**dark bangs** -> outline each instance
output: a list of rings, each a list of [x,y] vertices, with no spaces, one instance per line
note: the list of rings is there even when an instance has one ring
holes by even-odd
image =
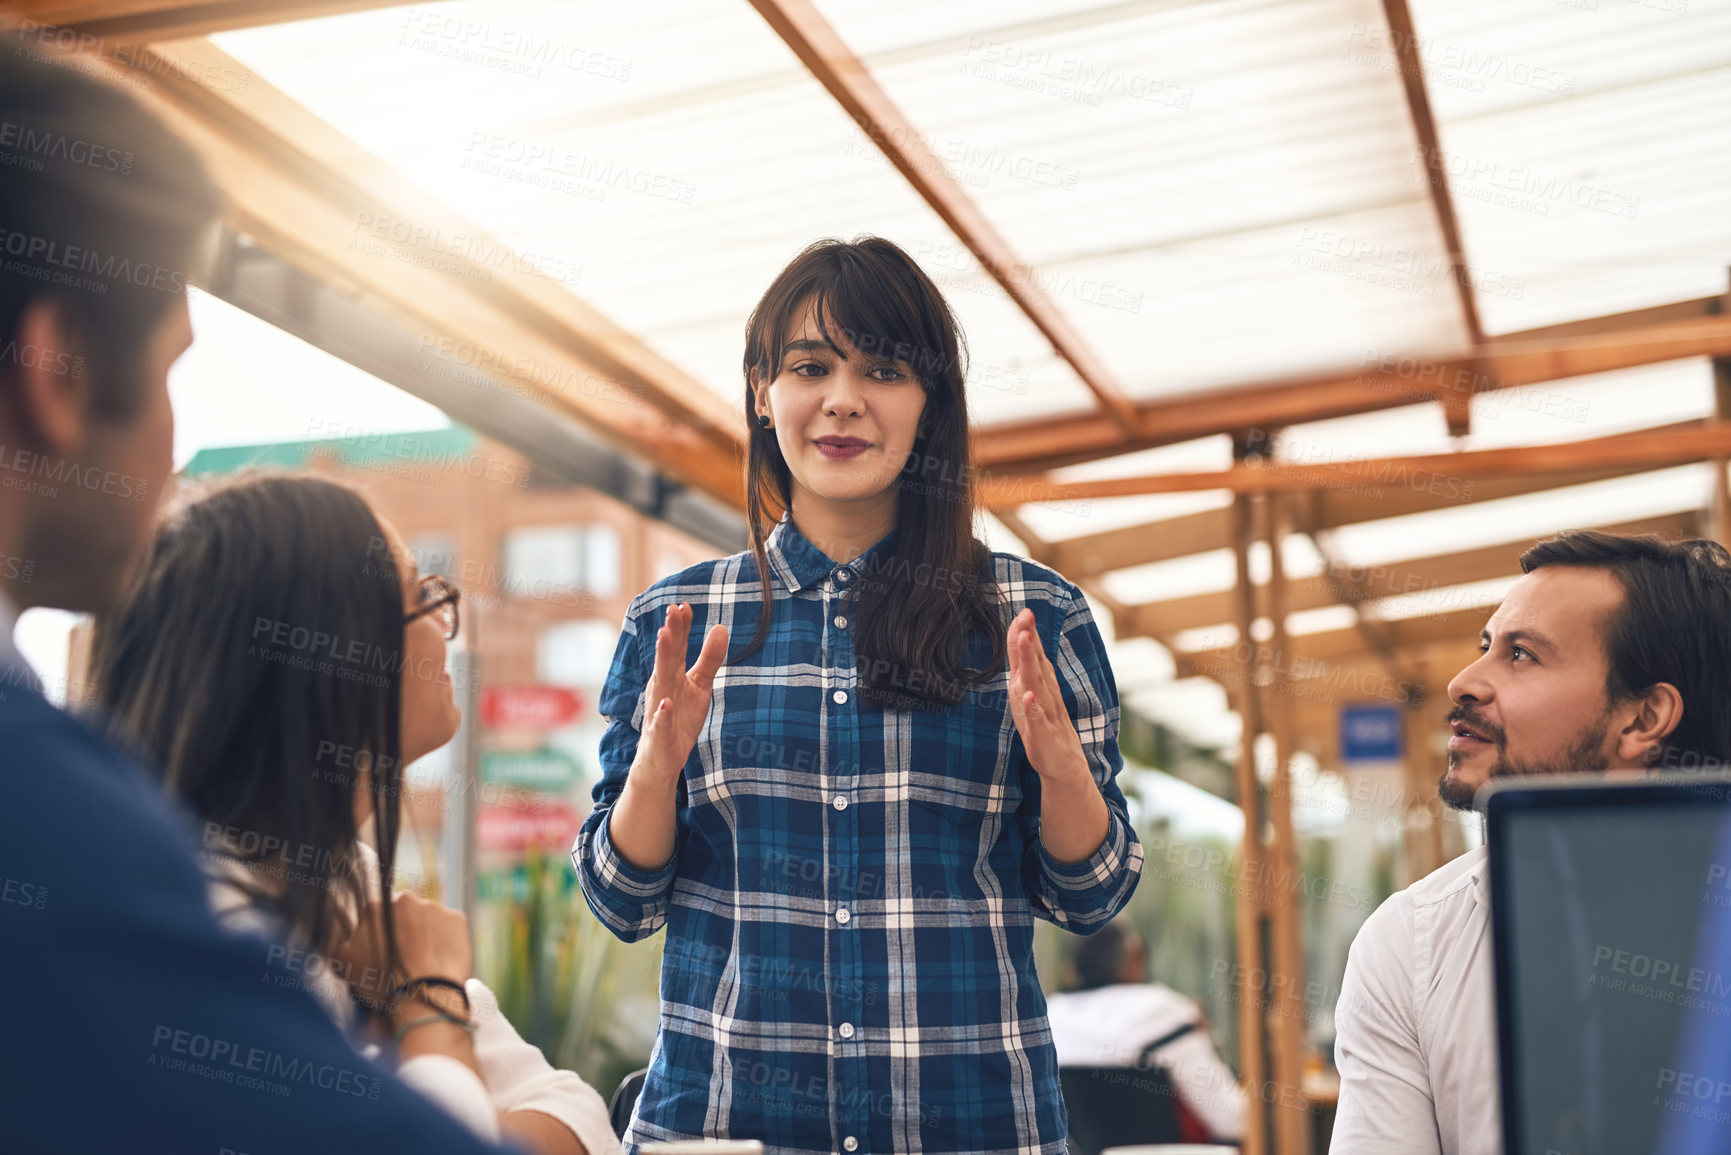
[[[864,356],[910,367],[925,392],[925,406],[909,455],[898,475],[895,544],[861,575],[857,645],[861,698],[887,709],[941,709],[957,705],[969,690],[993,678],[1004,667],[1006,621],[986,546],[972,532],[975,513],[964,361],[965,343],[953,312],[935,284],[901,248],[882,238],[864,237],[850,243],[828,238],[808,246],[777,276],[747,320],[744,412],[754,411],[752,377],[773,382],[788,344],[788,332],[812,303],[825,342],[841,357],[843,341]],[[747,424],[747,509],[752,549],[760,575],[769,573],[764,544],[775,521],[792,505],[792,478],[774,429]],[[762,612],[754,635],[734,664],[754,654],[766,638],[774,603],[769,581],[762,582]]]
[[[928,394],[941,397],[952,390],[960,392],[965,374],[965,344],[949,306],[920,270],[891,242],[869,236],[851,244],[828,238],[806,247],[767,293],[748,319],[744,366],[748,376],[754,368],[765,380],[774,378],[786,349],[788,330],[799,318],[808,302],[814,304],[820,332],[833,351],[844,357],[838,336],[867,356],[909,365]]]

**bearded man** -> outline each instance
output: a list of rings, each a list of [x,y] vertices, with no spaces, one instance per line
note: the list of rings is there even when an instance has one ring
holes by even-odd
[[[1451,680],[1447,770],[1438,784],[1441,798],[1454,809],[1471,809],[1478,788],[1493,780],[1584,772],[1615,774],[1722,768],[1731,752],[1731,554],[1713,541],[1678,542],[1579,530],[1539,543],[1520,557],[1522,573],[1481,633],[1480,657]],[[1331,1149],[1336,1155],[1498,1155],[1502,1151],[1494,985],[1485,850],[1481,845],[1385,901],[1362,926],[1350,951],[1336,1014],[1341,1096]]]

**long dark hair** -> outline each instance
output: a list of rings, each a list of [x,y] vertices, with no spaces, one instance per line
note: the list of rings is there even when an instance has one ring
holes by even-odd
[[[329,950],[338,927],[332,893],[347,892],[364,922],[373,904],[356,877],[355,793],[363,773],[370,788],[384,897],[390,894],[402,776],[399,733],[404,604],[397,567],[376,516],[357,491],[320,478],[251,473],[218,485],[175,510],[159,528],[119,607],[96,622],[91,661],[96,701],[119,732],[156,763],[166,787],[186,800],[204,822],[205,848],[274,873],[279,858],[286,887],[254,890],[317,952]],[[377,904],[391,966],[398,960],[389,900]]]
[[[1624,536],[1585,530],[1567,532],[1532,546],[1519,559],[1524,574],[1546,566],[1592,567],[1610,571],[1623,590],[1623,603],[1613,613],[1602,640],[1608,660],[1607,696],[1614,705],[1640,696],[1662,681],[1675,685],[1683,701],[1683,717],[1666,741],[1654,769],[1725,768],[1731,755],[1731,641],[1731,554],[1717,542],[1701,539],[1668,542],[1654,535]]]
[[[753,413],[752,373],[769,382],[779,371],[790,327],[812,306],[824,340],[842,357],[830,325],[856,350],[910,367],[927,395],[918,434],[898,480],[896,533],[892,550],[873,557],[861,583],[857,650],[861,692],[865,700],[890,709],[957,705],[969,687],[994,676],[1005,664],[1004,617],[987,547],[975,537],[970,444],[965,388],[964,341],[953,313],[937,287],[901,248],[882,238],[862,237],[851,243],[829,238],[809,245],[776,277],[748,318],[745,343],[746,413]],[[740,662],[761,647],[769,628],[774,599],[765,547],[768,530],[792,502],[792,477],[773,431],[748,422],[747,498],[751,543],[762,585],[762,612],[753,641],[732,662]],[[969,663],[970,641],[979,661]]]

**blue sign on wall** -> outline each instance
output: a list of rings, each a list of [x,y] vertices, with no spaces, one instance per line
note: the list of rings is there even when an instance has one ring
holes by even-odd
[[[1401,707],[1396,705],[1356,705],[1342,707],[1340,711],[1340,757],[1344,762],[1397,760],[1402,756],[1403,720]]]

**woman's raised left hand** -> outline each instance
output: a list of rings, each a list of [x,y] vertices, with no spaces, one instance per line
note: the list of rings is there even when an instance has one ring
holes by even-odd
[[[1055,672],[1039,638],[1032,609],[1024,608],[1012,621],[1007,634],[1007,651],[1010,669],[1008,685],[1010,711],[1032,767],[1044,779],[1086,777],[1089,773],[1082,745],[1063,700]]]

